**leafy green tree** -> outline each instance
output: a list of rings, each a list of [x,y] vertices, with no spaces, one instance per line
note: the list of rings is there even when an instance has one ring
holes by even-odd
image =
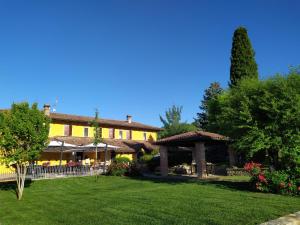
[[[255,59],[255,53],[253,49],[249,38],[247,32],[246,28],[242,27],[238,27],[235,31],[233,37],[232,47],[231,52],[231,56],[230,79],[230,85],[231,87],[236,85],[240,82],[239,81],[245,78],[249,78],[258,79],[258,70],[257,65]]]
[[[179,107],[174,105],[172,107],[168,109],[165,113],[165,118],[161,117],[160,115],[160,119],[163,124],[163,131],[159,132],[159,138],[163,138],[190,131],[194,131],[198,129],[193,125],[186,122],[181,122],[181,120],[182,106]]]
[[[13,166],[16,170],[17,192],[17,196],[19,200],[22,198],[26,175],[27,167],[29,163],[37,159],[42,151],[46,148],[48,143],[49,123],[49,119],[43,112],[39,110],[37,104],[32,104],[31,108],[28,103],[22,103],[18,104],[12,104],[11,110],[0,112],[0,147],[2,155],[1,161],[2,161],[8,166]]]
[[[300,169],[300,76],[299,71],[293,70],[286,76],[277,75],[264,81],[259,81],[256,79],[244,79],[239,85],[228,90],[222,94],[215,100],[209,102],[208,115],[210,129],[228,136],[233,139],[233,146],[236,150],[246,153],[249,158],[259,154],[264,157],[273,165],[278,169]]]
[[[197,117],[194,119],[194,123],[193,124],[200,129],[207,130],[208,120],[208,102],[213,99],[217,98],[217,96],[221,94],[223,90],[218,82],[214,82],[210,84],[210,85],[205,91],[203,98],[199,107],[199,109],[202,111],[198,113],[197,112]]]

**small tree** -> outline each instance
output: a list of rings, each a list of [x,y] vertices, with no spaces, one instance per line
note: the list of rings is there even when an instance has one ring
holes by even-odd
[[[181,122],[181,118],[182,106],[179,107],[174,105],[172,107],[168,109],[165,113],[165,117],[164,119],[161,115],[160,118],[160,119],[163,124],[163,131],[159,132],[159,138],[164,138],[170,136],[176,135],[177,134],[184,133],[190,131],[194,131],[198,129],[193,125],[186,122]]]
[[[231,56],[230,79],[230,85],[231,87],[237,85],[241,79],[247,78],[251,78],[258,79],[258,72],[257,65],[255,59],[255,53],[253,49],[249,38],[247,32],[246,28],[242,27],[240,27],[236,29],[234,33],[232,47],[231,52]]]
[[[93,121],[91,121],[91,124],[94,129],[94,139],[93,143],[95,147],[95,163],[97,166],[98,156],[98,145],[102,140],[101,135],[102,137],[101,131],[101,127],[99,125],[99,120],[98,122],[99,117],[99,113],[97,108],[95,112],[95,117]]]
[[[197,112],[197,116],[194,120],[194,125],[199,128],[205,130],[207,130],[208,120],[208,102],[213,99],[217,98],[217,96],[221,94],[223,90],[218,82],[214,82],[210,84],[209,88],[206,89],[204,94],[203,99],[199,108],[202,111],[198,113]]]
[[[42,151],[46,148],[48,143],[49,123],[49,118],[45,116],[43,112],[39,110],[37,104],[34,104],[30,107],[29,103],[22,103],[18,104],[12,104],[11,110],[2,112],[0,114],[0,147],[2,154],[2,161],[8,166],[12,166],[16,169],[17,195],[19,200],[22,198],[26,175],[27,167],[29,163],[37,159]]]

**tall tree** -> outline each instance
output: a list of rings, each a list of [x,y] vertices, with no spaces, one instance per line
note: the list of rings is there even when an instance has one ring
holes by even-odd
[[[208,103],[213,99],[214,99],[223,92],[223,90],[218,82],[214,82],[210,84],[210,85],[205,91],[203,98],[199,107],[199,110],[200,108],[201,112],[197,113],[197,117],[194,120],[194,125],[199,128],[205,130],[207,130],[208,120]]]
[[[34,104],[30,107],[28,103],[21,103],[19,104],[12,104],[11,110],[2,112],[0,114],[0,148],[3,157],[1,159],[6,165],[14,167],[16,171],[17,191],[17,196],[19,200],[22,198],[26,175],[27,167],[29,163],[37,159],[42,151],[47,147],[49,130],[49,119],[43,112],[39,110],[37,104]]]
[[[262,81],[254,79],[245,79],[241,81],[239,85],[226,91],[215,100],[209,103],[209,123],[210,129],[230,137],[233,141],[232,144],[235,150],[245,153],[250,159],[254,156],[264,159],[269,163],[279,169],[297,169],[300,175],[300,133],[299,129],[300,125],[300,73],[293,69],[288,75],[282,76],[278,75]]]
[[[193,125],[186,122],[181,122],[181,120],[182,106],[177,106],[173,105],[172,107],[168,109],[165,113],[165,118],[164,118],[160,115],[160,119],[163,124],[163,129],[159,134],[159,138],[163,138],[174,135],[190,131],[194,131],[198,129]]]
[[[257,65],[255,59],[255,53],[253,49],[249,38],[247,32],[246,28],[242,27],[238,27],[235,31],[233,37],[232,47],[231,52],[231,56],[230,79],[230,86],[232,87],[237,85],[241,79],[248,78],[253,78],[258,79],[258,70]]]

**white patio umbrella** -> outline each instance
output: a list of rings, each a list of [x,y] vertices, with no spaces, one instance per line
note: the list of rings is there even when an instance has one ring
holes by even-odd
[[[50,141],[50,144],[49,142],[48,147],[62,147],[60,146],[67,147],[77,147],[77,145],[70,144],[62,141],[53,140],[55,141]]]
[[[95,148],[96,152],[97,155],[97,149],[98,147],[106,149],[104,150],[105,154],[104,167],[104,174],[106,171],[106,166],[107,156],[107,152],[108,148],[113,149],[117,149],[121,147],[106,144],[104,143],[99,143],[96,145],[93,144],[95,143],[90,143],[90,144],[82,146],[82,147],[91,148]]]
[[[76,145],[70,144],[65,142],[65,141],[52,140],[48,145],[48,147],[61,147],[60,156],[60,166],[62,163],[63,151],[64,150],[62,149],[67,147],[68,149],[71,148],[75,148],[78,146]]]
[[[98,143],[97,146],[92,143],[89,143],[91,144],[80,146],[81,147],[85,147],[89,148],[98,147],[103,148],[108,147],[106,148],[117,149],[121,147],[106,144],[104,143]]]

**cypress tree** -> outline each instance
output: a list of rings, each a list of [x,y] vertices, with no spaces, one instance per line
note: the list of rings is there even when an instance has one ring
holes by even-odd
[[[231,56],[230,79],[230,87],[237,85],[240,80],[246,78],[254,78],[258,79],[258,70],[257,65],[255,59],[255,53],[253,49],[249,38],[247,32],[246,28],[242,27],[240,27],[235,30],[233,37],[232,47],[231,52]]]

